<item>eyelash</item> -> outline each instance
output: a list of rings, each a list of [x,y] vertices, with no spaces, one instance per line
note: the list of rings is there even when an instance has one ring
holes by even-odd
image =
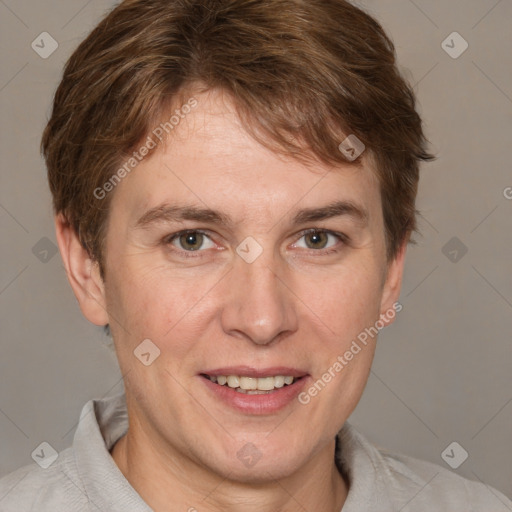
[[[164,245],[174,247],[170,250],[179,254],[185,258],[193,258],[202,257],[201,252],[205,252],[204,250],[188,251],[178,249],[171,245],[173,241],[183,235],[199,233],[211,239],[211,238],[208,232],[200,229],[191,229],[187,230],[184,230],[167,235],[162,241]],[[337,232],[330,230],[318,228],[310,228],[300,232],[297,241],[306,235],[314,233],[319,234],[324,233],[336,237],[341,243],[346,244],[350,239],[343,233]],[[309,249],[311,252],[322,255],[326,255],[339,252],[340,248],[334,248],[333,247],[326,249]]]

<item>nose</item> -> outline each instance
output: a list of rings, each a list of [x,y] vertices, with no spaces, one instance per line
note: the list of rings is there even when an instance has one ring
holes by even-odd
[[[280,272],[278,267],[270,258],[266,258],[262,255],[254,263],[248,263],[238,257],[224,284],[224,306],[221,319],[224,332],[230,335],[249,340],[253,343],[260,345],[268,345],[297,330],[298,321],[295,298],[289,287],[284,271]]]

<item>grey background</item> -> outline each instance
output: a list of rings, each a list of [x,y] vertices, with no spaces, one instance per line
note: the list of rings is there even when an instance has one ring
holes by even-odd
[[[381,333],[374,367],[362,400],[350,421],[378,445],[446,466],[440,454],[453,441],[457,441],[470,455],[456,471],[461,475],[488,483],[512,498],[512,352],[510,346],[512,323],[512,202],[504,194],[512,184],[510,149],[512,138],[512,2],[508,0],[415,0],[366,0],[359,3],[377,17],[396,43],[399,61],[418,94],[419,105],[437,161],[423,167],[418,203],[422,233],[417,246],[410,247],[401,300],[404,307],[395,324]],[[50,252],[55,239],[44,166],[38,152],[39,139],[63,65],[71,52],[114,2],[94,0],[0,0],[2,68],[0,77],[2,182],[0,202],[1,241],[0,476],[32,461],[31,452],[44,440],[59,451],[70,445],[82,405],[89,399],[121,392],[122,380],[115,358],[107,347],[108,339],[82,317],[64,273],[59,256]],[[48,31],[60,45],[51,56],[43,60],[30,46],[42,31]],[[455,60],[446,53],[440,44],[455,30],[470,44],[468,50]]]

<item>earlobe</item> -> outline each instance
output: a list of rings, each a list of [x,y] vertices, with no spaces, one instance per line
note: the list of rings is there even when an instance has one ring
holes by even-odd
[[[100,275],[98,263],[93,261],[87,251],[80,242],[74,230],[62,214],[58,214],[55,218],[56,236],[61,255],[69,282],[78,301],[83,315],[91,322],[96,325],[105,325],[109,323],[106,307],[104,283]]]
[[[395,258],[388,263],[386,278],[383,288],[380,312],[380,319],[384,322],[386,326],[394,322],[396,312],[402,309],[401,305],[397,306],[400,294],[402,282],[407,246],[408,241],[406,239],[403,243]]]

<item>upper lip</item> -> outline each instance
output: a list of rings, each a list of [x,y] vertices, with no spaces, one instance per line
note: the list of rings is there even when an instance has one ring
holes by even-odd
[[[210,376],[217,376],[221,375],[226,376],[244,376],[258,378],[277,376],[291,376],[297,378],[308,375],[308,372],[300,369],[281,366],[270,367],[266,368],[256,368],[249,366],[232,366],[230,367],[217,368],[200,372],[202,374]]]

